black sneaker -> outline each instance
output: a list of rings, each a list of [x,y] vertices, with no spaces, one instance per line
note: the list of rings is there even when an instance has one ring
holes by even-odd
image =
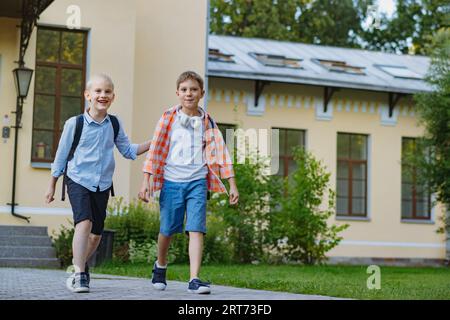
[[[77,293],[85,293],[89,292],[89,285],[87,281],[87,278],[86,273],[75,273],[77,274],[73,274],[67,279],[66,284],[67,288],[71,291]]]
[[[188,291],[189,293],[204,294],[209,294],[211,293],[210,284],[209,282],[204,282],[197,278],[196,278],[189,282],[188,287]]]
[[[152,283],[153,287],[157,290],[165,290],[166,286],[167,286],[166,279],[166,272],[167,268],[158,268],[156,262],[155,263],[152,272]]]

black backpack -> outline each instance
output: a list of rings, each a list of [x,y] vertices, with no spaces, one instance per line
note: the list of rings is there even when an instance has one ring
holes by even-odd
[[[75,151],[79,143],[83,128],[84,124],[84,115],[82,114],[76,117],[76,126],[75,130],[74,139],[68,156],[64,172],[62,187],[62,195],[61,200],[65,202],[66,175],[68,166],[68,162],[73,159]],[[114,135],[114,142],[116,141],[119,131],[120,126],[117,117],[112,115],[109,115],[113,127]],[[113,183],[111,189],[111,196],[115,196],[114,192]]]

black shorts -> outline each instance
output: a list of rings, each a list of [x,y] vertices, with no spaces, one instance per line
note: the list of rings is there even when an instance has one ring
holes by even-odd
[[[97,192],[93,192],[78,184],[73,181],[66,175],[67,191],[72,208],[74,223],[75,225],[85,220],[90,220],[92,223],[92,228],[91,233],[98,235],[102,235],[104,227],[104,222],[106,218],[106,213],[110,192],[110,188],[101,192],[97,188]]]

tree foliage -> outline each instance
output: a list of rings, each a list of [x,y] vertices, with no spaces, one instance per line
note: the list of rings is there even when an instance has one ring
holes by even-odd
[[[431,58],[431,64],[427,78],[428,83],[435,89],[429,93],[422,93],[415,96],[419,119],[419,121],[425,129],[425,135],[419,140],[418,147],[418,151],[412,161],[419,168],[420,180],[424,183],[432,190],[437,192],[437,200],[445,204],[449,210],[450,206],[450,100],[450,28],[437,32],[430,46],[434,48]],[[450,227],[450,221],[447,221],[447,226]]]
[[[370,29],[363,33],[362,38],[367,42],[366,47],[369,49],[380,50],[389,52],[419,54],[426,55],[430,54],[430,46],[433,40],[433,35],[439,30],[449,25],[450,17],[450,6],[446,0],[397,0],[396,11],[393,17],[390,20],[386,15],[380,16],[380,28]]]
[[[270,232],[273,248],[287,259],[308,264],[322,263],[326,259],[326,253],[339,244],[342,239],[338,234],[347,228],[348,224],[335,225],[328,221],[335,213],[335,193],[329,186],[330,175],[322,164],[309,152],[299,147],[293,150],[297,168],[289,179],[285,179],[286,196],[281,198],[281,206],[278,211],[271,216],[270,227]],[[323,200],[328,196],[328,201],[325,207],[322,207]]]
[[[391,17],[381,13],[374,16],[370,9],[377,3],[373,0],[211,0],[211,22],[210,27],[213,34],[260,38],[346,47],[353,47],[399,53],[428,54],[432,36],[436,31],[448,26],[450,19],[450,7],[447,0],[397,0],[396,5],[396,13]],[[365,22],[376,17],[377,25],[365,26]]]

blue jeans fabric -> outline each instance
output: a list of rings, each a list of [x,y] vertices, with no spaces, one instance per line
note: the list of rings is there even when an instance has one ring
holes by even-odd
[[[160,195],[159,204],[160,202],[160,233],[166,236],[170,236],[176,233],[183,233],[183,225],[186,212],[186,219],[185,232],[200,232],[206,234],[206,214],[207,192],[207,183],[206,179],[201,179],[189,182],[175,182],[164,180],[163,186]]]

